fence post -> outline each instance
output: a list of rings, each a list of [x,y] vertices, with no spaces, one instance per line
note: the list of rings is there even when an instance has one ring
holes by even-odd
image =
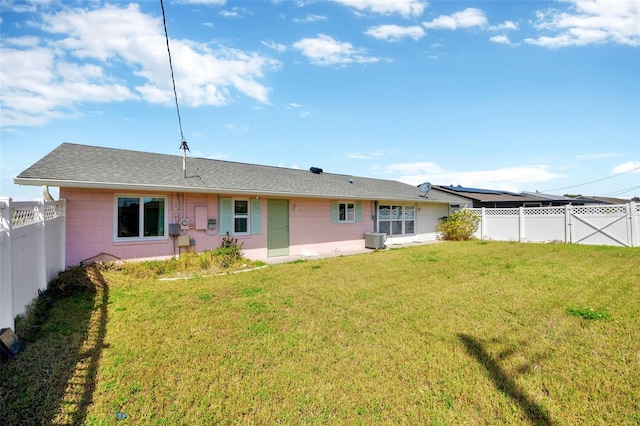
[[[519,242],[526,242],[525,225],[524,207],[519,207]]]
[[[572,206],[570,204],[565,206],[565,228],[564,243],[572,243],[571,214],[572,210]]]
[[[640,216],[637,215],[635,202],[630,202],[628,205],[629,230],[630,234],[630,246],[635,247],[640,246],[640,225],[639,220]]]
[[[39,236],[38,238],[39,242],[37,260],[37,264],[33,266],[37,268],[38,289],[45,291],[47,287],[47,253],[46,231],[45,202],[44,199],[42,202],[38,201],[38,220]]]
[[[13,306],[12,264],[12,249],[11,245],[12,217],[12,198],[2,198],[0,201],[0,328],[11,328],[15,330]]]
[[[485,211],[485,207],[482,207],[481,210],[481,220],[480,224],[481,232],[481,240],[484,240],[485,238],[486,228]]]
[[[58,240],[60,241],[59,248],[63,254],[61,262],[58,266],[60,271],[64,271],[66,267],[66,238],[67,216],[67,212],[66,205],[67,207],[66,199],[61,199],[58,201],[62,203],[62,223]]]

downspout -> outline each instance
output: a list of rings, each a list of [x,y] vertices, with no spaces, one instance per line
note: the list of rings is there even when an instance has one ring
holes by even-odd
[[[43,195],[45,201],[55,201],[55,200],[51,194],[50,194],[48,185],[42,185],[42,189]]]
[[[378,206],[378,201],[376,200],[374,201],[372,201],[373,207],[372,218],[374,223],[373,226],[373,232],[378,232],[378,224],[377,220]]]

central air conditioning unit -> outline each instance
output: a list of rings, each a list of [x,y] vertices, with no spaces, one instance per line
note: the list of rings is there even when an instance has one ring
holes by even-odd
[[[385,248],[386,238],[386,233],[365,233],[365,247],[372,249],[381,249]]]

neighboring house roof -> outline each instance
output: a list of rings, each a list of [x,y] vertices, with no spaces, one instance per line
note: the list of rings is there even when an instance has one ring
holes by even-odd
[[[436,197],[425,198],[417,187],[396,181],[327,173],[318,174],[303,170],[191,157],[187,158],[186,177],[184,177],[182,156],[178,156],[64,143],[13,179],[17,185],[46,185],[62,187],[100,188],[133,191],[213,192],[217,193],[236,194],[292,196],[323,198],[381,200],[423,201],[444,203],[450,200]]]
[[[522,194],[538,197],[545,201],[552,201],[558,203],[572,204],[577,205],[592,204],[628,204],[630,200],[610,197],[585,196],[573,197],[569,197],[557,195],[539,193],[527,192],[526,191]]]
[[[573,198],[560,195],[548,194],[539,192],[535,192],[523,191],[522,194],[539,199],[539,200],[548,202],[550,201],[565,202],[568,204],[577,200]]]
[[[626,204],[630,202],[630,200],[611,197],[584,196],[576,198],[576,201],[593,204]]]
[[[434,185],[433,188],[446,193],[452,194],[482,203],[511,203],[540,202],[541,200],[537,198],[507,191],[472,188],[457,186],[452,186]]]

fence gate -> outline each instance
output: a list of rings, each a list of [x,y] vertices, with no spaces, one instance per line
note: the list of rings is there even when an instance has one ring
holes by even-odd
[[[568,222],[570,239],[571,243],[609,245],[632,246],[632,232],[630,220],[631,216],[630,205],[611,205],[609,206],[590,206],[570,207],[568,210]]]

